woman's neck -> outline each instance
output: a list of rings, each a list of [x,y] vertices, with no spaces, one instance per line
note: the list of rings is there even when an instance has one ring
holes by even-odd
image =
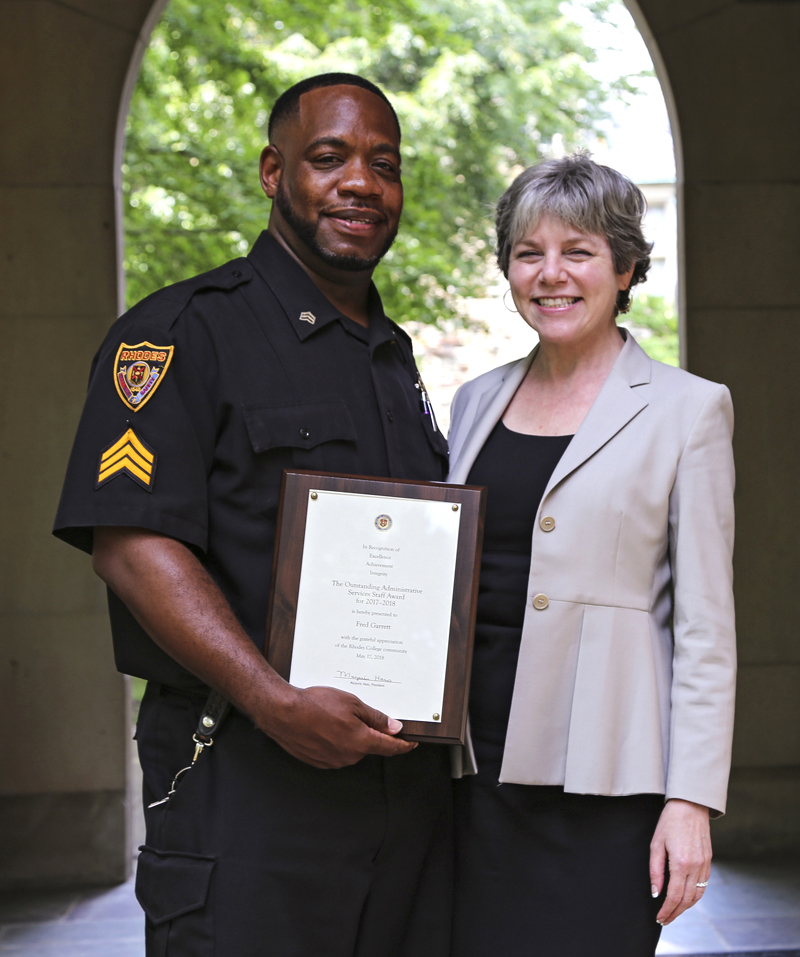
[[[534,361],[503,416],[504,423],[511,429],[528,434],[549,435],[575,434],[580,426],[598,395],[624,345],[622,336],[614,325],[613,334],[579,350],[552,343],[540,342]]]
[[[590,342],[567,343],[540,341],[535,360],[529,374],[534,380],[557,387],[571,384],[583,380],[593,380],[600,376],[604,382],[624,346],[625,340],[615,322],[605,330],[603,335],[594,337]]]

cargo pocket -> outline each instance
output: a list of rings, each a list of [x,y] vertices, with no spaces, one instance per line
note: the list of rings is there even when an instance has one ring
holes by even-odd
[[[136,896],[145,913],[147,920],[146,932],[148,957],[212,957],[214,950],[213,917],[207,904],[215,858],[182,852],[170,852],[160,851],[145,845],[140,848],[135,887]]]

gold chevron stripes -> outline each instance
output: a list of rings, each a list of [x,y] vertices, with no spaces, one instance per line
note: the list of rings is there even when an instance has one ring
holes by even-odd
[[[97,480],[94,488],[98,488],[118,475],[126,474],[145,489],[152,492],[157,456],[136,434],[130,426],[100,455]]]

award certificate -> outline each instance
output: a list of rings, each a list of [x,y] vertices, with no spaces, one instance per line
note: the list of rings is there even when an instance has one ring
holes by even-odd
[[[479,538],[482,522],[482,491],[460,486],[290,472],[285,475],[268,636],[268,657],[279,672],[297,687],[328,686],[351,692],[370,705],[403,722],[408,737],[424,740],[463,740],[476,593]]]

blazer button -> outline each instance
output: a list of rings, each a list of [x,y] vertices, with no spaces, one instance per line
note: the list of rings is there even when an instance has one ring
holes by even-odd
[[[540,521],[540,527],[544,532],[548,532],[552,531],[555,527],[555,519],[549,516],[543,516]]]
[[[538,610],[542,610],[546,609],[549,605],[549,601],[548,597],[544,594],[540,593],[533,597],[533,607]]]
[[[308,439],[310,436],[310,431],[306,428],[304,427],[299,430],[300,437],[304,439]]]

